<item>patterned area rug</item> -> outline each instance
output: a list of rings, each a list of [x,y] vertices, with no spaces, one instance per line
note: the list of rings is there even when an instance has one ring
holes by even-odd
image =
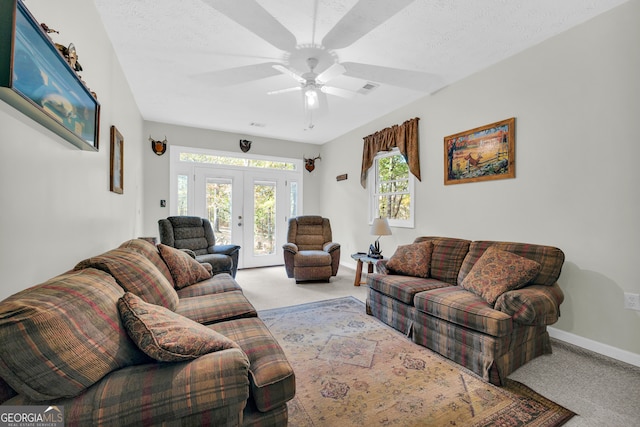
[[[294,427],[323,426],[529,426],[543,427],[562,425],[575,414],[538,394],[522,384],[509,380],[505,387],[497,387],[483,381],[475,374],[425,348],[412,343],[409,339],[366,313],[364,304],[352,297],[263,311],[259,314],[283,348],[296,374],[297,395],[289,404],[289,425]]]

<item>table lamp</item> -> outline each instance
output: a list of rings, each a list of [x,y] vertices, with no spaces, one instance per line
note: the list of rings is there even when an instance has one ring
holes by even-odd
[[[392,235],[391,230],[387,218],[375,218],[371,226],[370,231],[370,235],[377,235],[378,237],[374,243],[375,244],[370,245],[369,252],[369,257],[376,258],[382,258],[379,243],[379,238],[384,235]]]

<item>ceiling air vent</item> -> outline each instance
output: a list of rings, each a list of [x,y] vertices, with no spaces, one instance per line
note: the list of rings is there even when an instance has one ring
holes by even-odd
[[[375,83],[369,82],[367,82],[367,83],[363,85],[363,87],[358,90],[357,89],[357,93],[365,95],[376,89],[379,85]]]

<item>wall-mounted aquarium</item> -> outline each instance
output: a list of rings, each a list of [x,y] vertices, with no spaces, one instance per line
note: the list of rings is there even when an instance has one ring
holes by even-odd
[[[98,151],[99,123],[100,105],[46,33],[20,0],[1,0],[0,5],[0,98],[34,120],[81,149]]]

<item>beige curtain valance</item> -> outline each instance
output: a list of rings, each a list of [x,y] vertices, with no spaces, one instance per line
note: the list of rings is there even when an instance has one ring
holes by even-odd
[[[401,125],[393,125],[393,126],[374,133],[363,138],[364,142],[361,172],[361,184],[365,189],[368,171],[373,164],[374,158],[379,151],[388,151],[395,147],[397,147],[402,155],[408,163],[410,172],[419,180],[421,180],[419,158],[418,117],[406,121]]]

